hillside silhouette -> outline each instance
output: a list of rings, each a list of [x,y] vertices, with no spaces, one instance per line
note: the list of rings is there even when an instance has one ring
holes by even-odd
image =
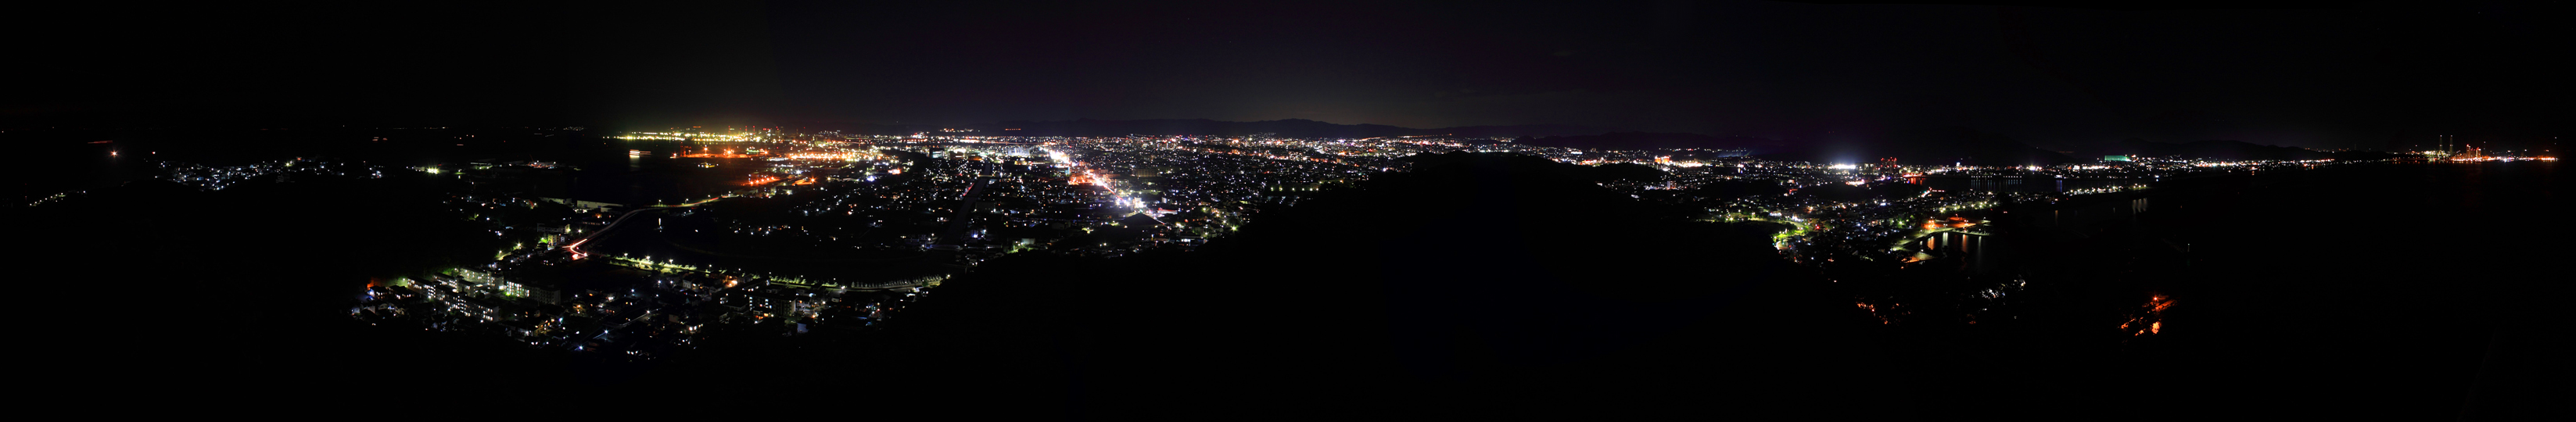
[[[901,365],[836,365],[843,375],[885,385],[889,396],[943,402],[955,391],[976,391],[970,402],[1013,403],[968,411],[1092,417],[1177,416],[1219,411],[1285,415],[1386,414],[1437,416],[1475,408],[1479,416],[1647,416],[1712,405],[1763,413],[1830,407],[1849,414],[1898,414],[1908,401],[1841,381],[1885,370],[1843,302],[1775,257],[1767,236],[1776,228],[1688,221],[1686,212],[1638,202],[1597,185],[1597,169],[1525,157],[1457,153],[1418,157],[1411,172],[1388,174],[1268,215],[1201,251],[1102,260],[1026,253],[997,259],[945,284],[880,334],[864,337],[766,340],[674,366],[671,372],[721,384],[789,381],[724,368],[737,359],[906,362]]]

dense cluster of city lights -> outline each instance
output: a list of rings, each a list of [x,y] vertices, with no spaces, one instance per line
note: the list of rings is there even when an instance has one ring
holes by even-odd
[[[1787,227],[1772,237],[1782,255],[1805,264],[1856,257],[1915,265],[1943,259],[2011,224],[1986,221],[2000,204],[2046,204],[2062,198],[2143,189],[2156,176],[2322,165],[2332,160],[2207,162],[2169,157],[2062,165],[1971,166],[1953,162],[1899,166],[1894,160],[1852,164],[1782,162],[1702,151],[1626,151],[1536,147],[1476,139],[1409,138],[1305,139],[1148,136],[1093,138],[956,137],[914,134],[902,139],[763,133],[723,135],[684,132],[636,133],[619,138],[768,143],[759,145],[691,145],[678,156],[697,158],[765,158],[767,162],[724,161],[754,174],[724,172],[721,180],[741,180],[733,194],[766,198],[823,192],[818,199],[796,198],[800,215],[843,218],[857,223],[843,226],[725,222],[730,234],[805,242],[818,248],[943,253],[968,266],[981,259],[1033,249],[1107,256],[1175,245],[1196,245],[1238,225],[1262,206],[1283,205],[1408,166],[1402,156],[1468,151],[1516,153],[1583,165],[1630,163],[1662,168],[1661,180],[1600,184],[1642,200],[1704,205],[1710,220],[1779,222]],[[706,272],[715,264],[686,257],[618,255],[610,244],[568,238],[558,254],[654,272]],[[1840,185],[1874,189],[1924,176],[1953,181],[1975,178],[1988,184],[1854,200],[1814,192],[1851,192]],[[1790,193],[1689,199],[1717,181],[1787,188]],[[1855,305],[1890,325],[1913,315],[1892,298],[1862,298]],[[867,243],[844,241],[880,227],[932,227]],[[1075,244],[1048,238],[1058,231],[1102,238]],[[794,275],[763,274],[782,286],[808,282]],[[753,318],[812,317],[800,310],[758,314]],[[1996,287],[1977,292],[1984,299],[2000,298],[2007,289]],[[525,297],[524,288],[502,288],[503,297]],[[2048,181],[2004,187],[2001,179]],[[2160,332],[2160,321],[2145,321],[2144,333]],[[753,286],[727,278],[721,288]],[[1871,254],[1843,254],[1864,245]]]

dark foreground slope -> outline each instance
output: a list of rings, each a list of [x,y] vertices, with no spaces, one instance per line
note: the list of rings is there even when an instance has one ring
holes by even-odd
[[[2030,245],[2053,249],[2032,254],[2039,274],[2067,280],[2056,307],[2070,311],[2126,299],[2131,310],[2150,292],[2174,298],[2159,336],[2118,343],[2079,344],[2094,335],[2074,327],[2108,332],[2120,315],[2032,315],[2072,326],[2028,331],[2023,342],[1989,344],[1994,356],[2033,357],[2026,366],[2053,368],[2038,377],[2120,403],[2141,404],[2139,415],[2161,419],[2194,419],[2273,414],[2296,418],[2420,420],[2565,420],[2576,411],[2564,398],[2576,393],[2564,380],[2576,373],[2576,333],[2562,324],[2563,300],[2576,292],[2563,264],[2571,252],[2564,173],[2554,162],[2465,164],[2379,164],[2192,180],[2163,185],[2136,222],[2106,221],[2076,231],[2080,238]]]
[[[466,262],[493,249],[472,225],[438,210],[441,189],[408,179],[266,184],[205,193],[147,186],[104,193],[78,205],[18,212],[26,268],[37,270],[12,297],[36,358],[68,370],[31,380],[131,401],[201,404],[291,402],[284,410],[367,409],[391,402],[470,399],[489,411],[572,409],[607,402],[621,408],[713,411],[768,406],[885,413],[1120,418],[1137,416],[1410,414],[1511,416],[1550,411],[1572,416],[1771,412],[1828,407],[1847,412],[1901,413],[1911,408],[1903,395],[1849,382],[1885,367],[1837,302],[1773,258],[1764,229],[1687,222],[1688,212],[1649,206],[1594,184],[1623,174],[1529,158],[1453,155],[1426,159],[1416,172],[1392,175],[1269,216],[1201,252],[1100,259],[1024,254],[989,262],[943,286],[878,329],[807,334],[715,336],[696,351],[654,365],[514,346],[494,338],[365,325],[348,318],[345,311],[368,278]]]
[[[1656,416],[2039,420],[2211,419],[2242,414],[2539,420],[2562,414],[2570,338],[2551,316],[2568,292],[2554,260],[2568,251],[2555,169],[2510,163],[2317,170],[2158,186],[2150,211],[2127,218],[2051,227],[2024,223],[2015,254],[2031,283],[2006,319],[1966,326],[1929,315],[1888,326],[1853,309],[1850,277],[1826,283],[1773,257],[1762,228],[1700,224],[1593,184],[1617,173],[1523,158],[1450,155],[1279,211],[1198,252],[1095,259],[1020,253],[982,264],[873,330],[710,336],[699,350],[647,365],[505,344],[497,339],[354,323],[345,311],[368,277],[472,260],[498,247],[462,219],[433,210],[442,189],[409,179],[240,186],[216,194],[143,187],[16,213],[22,272],[9,296],[22,352],[46,398],[215,409],[518,412],[761,412],[1109,419],[1262,416],[1643,418]],[[2114,329],[2151,293],[2175,298],[2161,335],[2139,338]]]
[[[944,403],[959,411],[1102,417],[1218,415],[1614,416],[1763,414],[1827,409],[1852,416],[1902,414],[1913,407],[1904,394],[1851,381],[1885,375],[1888,369],[1841,304],[1776,261],[1765,237],[1772,229],[1687,222],[1678,211],[1653,208],[1591,184],[1589,169],[1525,158],[1454,155],[1428,158],[1413,173],[1390,175],[1271,216],[1202,252],[1100,261],[1044,256],[1009,256],[948,283],[880,335],[834,341],[813,336],[733,349],[742,355],[688,362],[669,369],[717,384],[786,383],[809,375],[766,376],[724,371],[721,366],[767,354],[781,362],[848,362],[813,366],[867,392]]]
[[[441,205],[447,188],[440,181],[412,174],[367,180],[306,178],[284,183],[256,180],[213,193],[156,180],[137,181],[45,207],[12,209],[8,214],[16,273],[6,296],[22,362],[35,366],[21,382],[48,385],[47,395],[102,410],[185,407],[200,409],[257,408],[286,413],[361,406],[395,397],[572,378],[565,362],[497,338],[370,326],[348,317],[356,296],[370,280],[490,259],[492,252],[510,244]]]

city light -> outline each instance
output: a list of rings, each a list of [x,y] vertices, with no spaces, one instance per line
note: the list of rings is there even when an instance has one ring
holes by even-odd
[[[1872,261],[1907,269],[1973,269],[1987,239],[2039,230],[2003,213],[2140,192],[2162,177],[2344,164],[2329,160],[2183,160],[2144,158],[2126,162],[2029,166],[1822,164],[1686,151],[1546,148],[1489,139],[1478,142],[1433,138],[1122,137],[1024,139],[943,135],[915,137],[831,137],[765,129],[752,135],[677,131],[628,134],[635,141],[673,144],[616,146],[636,160],[656,150],[695,160],[678,164],[743,171],[688,171],[683,180],[712,181],[704,192],[635,200],[639,208],[569,198],[533,199],[518,193],[460,190],[452,211],[507,247],[446,276],[421,278],[425,291],[374,284],[351,315],[374,322],[426,320],[434,331],[478,325],[536,346],[578,348],[587,353],[647,353],[654,345],[590,341],[657,331],[666,345],[686,345],[707,321],[680,321],[664,315],[715,316],[738,321],[789,318],[822,327],[870,324],[955,273],[1003,255],[1032,252],[1108,258],[1160,251],[1186,253],[1244,229],[1245,223],[1343,186],[1364,193],[1375,176],[1414,171],[1413,156],[1481,151],[1527,155],[1566,165],[1646,165],[1658,171],[1650,180],[1614,180],[1587,184],[1631,200],[1707,210],[1701,220],[1767,226],[1768,250],[1787,263],[1825,270]],[[936,261],[944,273],[889,281],[848,282],[848,274],[730,257],[804,253],[824,262],[849,256],[907,256]],[[566,291],[525,276],[566,268],[612,267],[645,281],[630,294],[690,299],[626,302],[623,295]],[[289,160],[247,166],[174,168],[165,178],[211,190],[280,175],[330,171],[318,162]],[[447,171],[456,164],[413,167],[462,186],[523,184],[529,169],[581,172],[574,166],[530,159],[471,163],[472,171]],[[1941,324],[1890,297],[1857,300],[1856,308],[1883,324]],[[817,311],[832,298],[851,300],[861,288],[903,292],[851,319]],[[2161,312],[2172,300],[2159,294],[2122,326],[2134,338],[2161,334]],[[782,217],[743,218],[739,208],[697,209],[728,198],[755,198],[786,211]],[[505,315],[492,304],[515,301],[556,303],[555,314]],[[580,214],[527,221],[541,202],[570,205]],[[641,321],[640,315],[664,318],[626,328],[575,325],[572,321]],[[1981,285],[1972,297],[1999,301],[2011,286]],[[1724,197],[1728,185],[1760,187],[1759,194]],[[1962,325],[1997,316],[1967,309]],[[1847,277],[1836,275],[1837,286],[1872,286]],[[1946,180],[1966,187],[1927,188]]]

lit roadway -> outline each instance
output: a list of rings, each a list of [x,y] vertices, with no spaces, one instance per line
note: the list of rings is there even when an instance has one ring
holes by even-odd
[[[568,245],[565,249],[573,253],[576,260],[584,258],[589,254],[576,249],[584,243],[605,234],[629,219],[643,212],[675,208],[686,208],[693,207],[716,201],[728,197],[717,197],[679,205],[650,207],[629,211],[610,224]]]

